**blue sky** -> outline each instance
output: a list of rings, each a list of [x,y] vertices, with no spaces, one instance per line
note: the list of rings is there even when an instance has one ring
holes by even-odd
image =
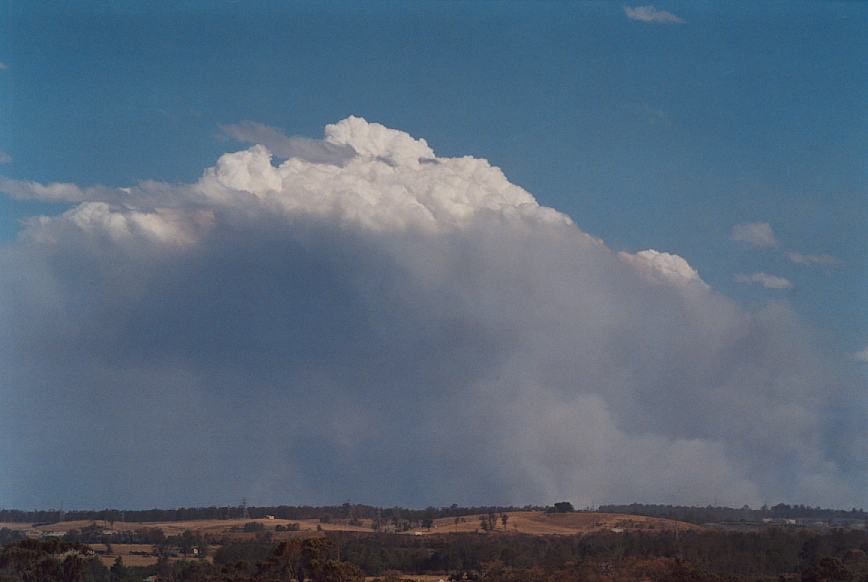
[[[793,305],[837,365],[864,380],[866,365],[850,356],[868,346],[868,39],[868,4],[853,2],[672,2],[654,4],[682,22],[660,22],[629,19],[624,4],[611,2],[122,2],[1,2],[0,12],[0,150],[8,155],[0,175],[19,180],[126,186],[145,179],[191,183],[223,153],[241,148],[218,127],[251,119],[299,136],[321,137],[323,126],[354,114],[425,139],[439,156],[470,155],[487,159],[544,205],[559,209],[615,250],[655,249],[682,255],[711,286],[752,309],[779,298]],[[0,198],[0,244],[11,244],[24,217],[62,212],[68,205]],[[730,239],[734,224],[769,223],[778,245],[767,249]],[[791,288],[773,289],[736,282],[739,274],[765,273],[789,280]],[[786,252],[833,256],[839,264],[814,266],[794,263]]]

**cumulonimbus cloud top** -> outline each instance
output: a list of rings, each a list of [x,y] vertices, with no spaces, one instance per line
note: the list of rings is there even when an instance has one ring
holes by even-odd
[[[0,363],[7,372],[0,381],[0,464],[11,469],[0,483],[0,504],[34,505],[74,498],[84,505],[228,503],[244,496],[264,502],[330,502],[348,497],[378,503],[527,503],[566,497],[581,504],[633,500],[685,503],[788,501],[836,504],[864,503],[865,433],[827,417],[824,411],[843,393],[803,326],[784,302],[748,312],[717,292],[679,255],[652,250],[620,254],[578,228],[565,214],[545,207],[483,159],[438,157],[425,141],[354,116],[325,128],[324,146],[267,135],[289,159],[277,160],[263,144],[224,155],[193,184],[145,182],[124,189],[2,180],[0,188],[19,198],[69,199],[78,204],[60,216],[35,218],[0,255],[0,268],[15,275],[0,280]],[[262,133],[262,126],[244,126],[241,139]]]
[[[30,191],[30,198],[63,199],[62,192],[69,192],[71,200],[81,200],[89,192],[100,193],[101,201],[88,201],[55,220],[42,220],[33,224],[43,237],[54,222],[74,225],[86,230],[101,230],[112,237],[139,235],[166,242],[187,243],[210,223],[199,207],[258,209],[284,215],[314,215],[375,230],[396,230],[417,228],[430,231],[455,228],[479,213],[490,212],[503,216],[571,224],[569,217],[538,204],[530,193],[510,183],[500,170],[484,160],[471,158],[437,158],[425,141],[354,116],[325,128],[325,143],[351,147],[358,154],[343,164],[317,163],[294,157],[274,166],[271,153],[263,144],[221,156],[214,167],[208,169],[197,183],[180,188],[149,182],[115,192],[98,188],[82,189],[72,185],[5,182],[5,189],[15,192]],[[140,210],[150,205],[156,209]]]

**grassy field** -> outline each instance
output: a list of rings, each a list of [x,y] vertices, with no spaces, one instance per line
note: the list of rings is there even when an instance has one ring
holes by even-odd
[[[542,512],[509,512],[505,529],[498,515],[495,534],[516,533],[535,535],[573,535],[598,531],[615,530],[634,531],[638,530],[649,531],[696,530],[702,527],[692,524],[665,519],[641,516],[590,512],[582,513],[549,514]],[[429,532],[423,530],[424,535],[458,532],[474,532],[480,529],[480,516],[466,516],[457,524],[454,517],[435,520],[435,528]]]
[[[148,522],[108,522],[89,520],[66,521],[40,525],[0,522],[0,528],[4,527],[26,532],[34,538],[44,533],[65,533],[74,529],[80,529],[95,524],[107,531],[119,532],[139,530],[145,528],[161,529],[166,536],[177,535],[189,530],[203,534],[228,534],[248,523],[254,522],[263,524],[266,530],[273,530],[278,525],[298,524],[301,531],[313,532],[318,531],[318,526],[323,531],[345,531],[372,532],[369,522],[364,526],[352,526],[345,523],[321,523],[317,520],[253,519],[229,519],[225,520],[199,520]]]
[[[112,544],[112,553],[106,553],[106,546],[103,544],[90,544],[90,547],[97,552],[100,559],[106,566],[110,567],[115,561],[117,557],[121,557],[125,565],[130,566],[147,566],[157,562],[157,556],[153,555],[153,546],[146,544]],[[182,558],[170,558],[170,561],[176,561]]]

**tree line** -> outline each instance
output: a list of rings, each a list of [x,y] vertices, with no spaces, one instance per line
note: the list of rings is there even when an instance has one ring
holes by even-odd
[[[163,556],[153,567],[140,568],[127,567],[119,557],[110,569],[102,563],[88,546],[57,540],[19,540],[6,545],[0,551],[0,582],[141,582],[144,576],[154,575],[163,582],[364,582],[364,573],[358,566],[332,557],[333,549],[330,541],[324,537],[292,540],[278,544],[257,562],[252,564],[246,562],[214,564],[202,560],[171,562]]]
[[[117,509],[85,510],[34,510],[0,509],[0,522],[39,523],[54,523],[62,519],[113,522],[142,522],[256,518],[263,518],[269,515],[282,519],[356,520],[365,519],[384,523],[398,521],[422,522],[435,519],[485,514],[499,514],[518,511],[570,512],[575,510],[570,502],[559,502],[549,506],[530,505],[520,506],[460,506],[456,504],[442,507],[408,508],[395,506],[386,508],[348,502],[341,505],[327,506],[229,506],[183,507],[164,509],[125,510]],[[731,521],[758,521],[764,518],[780,518],[845,519],[868,520],[868,513],[862,509],[832,509],[799,505],[778,504],[755,509],[745,506],[738,508],[715,506],[706,507],[631,503],[624,505],[602,505],[596,510],[601,512],[630,514],[674,519],[696,523]]]
[[[125,566],[119,558],[111,568],[102,565],[88,546],[59,540],[20,540],[8,542],[0,551],[0,582],[140,582],[144,576],[157,574],[162,582],[360,582],[365,575],[380,577],[381,582],[398,582],[402,576],[396,573],[440,575],[455,580],[484,580],[488,582],[558,582],[608,580],[648,580],[656,582],[707,581],[729,582],[782,580],[868,582],[868,532],[857,530],[808,531],[771,528],[753,532],[722,531],[597,533],[583,536],[550,536],[463,534],[423,537],[388,534],[340,534],[308,538],[297,538],[279,544],[255,543],[233,543],[222,546],[213,554],[213,563],[205,560],[170,561],[163,555],[155,566],[134,568]]]
[[[781,503],[770,507],[765,505],[758,509],[753,509],[746,505],[741,508],[710,506],[705,507],[645,504],[634,503],[627,505],[600,505],[598,512],[629,514],[672,519],[698,524],[724,522],[758,522],[764,519],[813,519],[826,521],[835,519],[868,521],[868,513],[861,509],[853,508],[849,510],[814,507],[806,505],[792,505]]]
[[[360,519],[379,520],[383,522],[398,520],[418,522],[440,518],[519,511],[539,511],[550,509],[544,506],[460,506],[456,504],[444,507],[428,507],[421,509],[398,507],[384,508],[361,504],[344,503],[336,506],[249,506],[243,505],[233,506],[185,507],[169,509],[124,510],[118,509],[86,510],[34,510],[0,509],[0,522],[35,523],[49,524],[59,521],[61,517],[66,520],[83,520],[111,522],[142,522],[258,518],[264,518],[269,515],[277,518],[294,520],[311,519],[329,520],[334,519]]]

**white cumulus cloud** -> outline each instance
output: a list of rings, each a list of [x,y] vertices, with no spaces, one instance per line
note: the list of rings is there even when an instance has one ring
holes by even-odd
[[[697,271],[692,268],[681,256],[649,249],[632,254],[624,252],[619,252],[618,257],[625,262],[632,265],[645,275],[652,279],[680,286],[696,286],[703,289],[708,289],[708,285],[701,279]]]
[[[80,202],[97,199],[107,196],[111,198],[116,197],[114,193],[102,187],[81,188],[71,183],[57,183],[43,184],[31,181],[12,179],[0,176],[0,191],[14,198],[24,200],[38,200],[52,202]]]
[[[864,475],[842,442],[865,442],[865,434],[823,416],[828,404],[845,392],[810,341],[810,335],[784,302],[748,311],[710,288],[681,256],[661,251],[615,252],[554,209],[546,208],[484,159],[439,157],[426,141],[354,116],[326,127],[323,142],[355,153],[333,164],[302,152],[280,161],[264,143],[223,155],[192,184],[144,182],[122,189],[5,181],[2,188],[17,196],[78,202],[61,216],[32,218],[17,241],[0,248],[0,379],[0,466],[11,468],[0,482],[0,498],[10,505],[38,505],[38,499],[74,499],[79,505],[194,504],[216,498],[323,503],[350,497],[376,503],[524,503],[569,498],[582,504],[632,500],[675,503],[757,503],[770,499],[818,504],[865,504]]]
[[[282,159],[297,158],[312,162],[340,164],[354,157],[356,153],[349,145],[332,143],[326,141],[301,137],[288,137],[283,131],[260,123],[249,121],[239,123],[222,125],[221,129],[229,136],[244,143],[265,145],[276,156]]]
[[[124,214],[151,201],[163,205],[201,204],[279,214],[319,216],[376,230],[401,230],[415,227],[434,231],[458,228],[481,214],[491,213],[512,221],[534,220],[570,224],[568,217],[551,209],[539,206],[531,194],[507,181],[501,170],[483,160],[471,158],[438,158],[436,163],[423,163],[436,157],[424,140],[417,140],[404,133],[359,118],[351,117],[326,128],[326,143],[351,147],[359,153],[341,166],[316,163],[300,158],[292,158],[275,167],[270,149],[262,145],[221,156],[214,167],[207,169],[198,183],[173,189],[170,185],[152,182],[114,191],[102,187],[82,188],[71,184],[55,183],[46,185],[30,182],[0,179],[0,191],[6,191],[15,197],[65,201],[96,200],[116,203],[104,207],[106,212]],[[39,221],[39,228],[51,228],[52,223],[67,224],[67,219]]]

